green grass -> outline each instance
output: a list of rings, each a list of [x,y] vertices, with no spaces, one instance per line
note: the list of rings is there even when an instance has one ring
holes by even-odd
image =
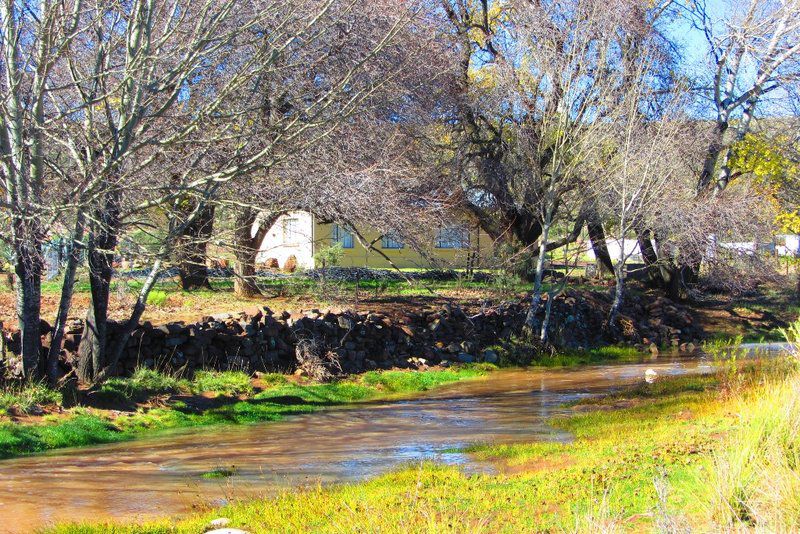
[[[188,380],[178,378],[158,371],[145,368],[138,368],[130,378],[111,378],[102,383],[93,395],[110,402],[141,402],[151,396],[184,392],[190,390],[190,384]]]
[[[315,297],[354,293],[357,287],[362,296],[394,296],[398,297],[431,296],[430,291],[477,290],[507,295],[531,290],[531,283],[520,279],[508,276],[499,276],[497,281],[490,282],[474,281],[467,278],[441,281],[433,280],[421,280],[410,283],[405,280],[364,280],[359,282],[329,281],[324,286],[317,281],[300,276],[284,278],[258,278],[258,284],[266,296],[276,295],[292,297],[309,296]],[[158,281],[148,297],[148,304],[160,307],[167,303],[170,295],[181,295],[187,298],[201,299],[218,297],[220,292],[229,293],[233,291],[233,280],[229,278],[210,278],[211,289],[201,289],[188,292],[182,291],[174,280],[167,279]],[[141,288],[143,283],[141,279],[114,279],[111,284],[112,292],[128,291],[136,294]],[[47,294],[60,294],[62,281],[59,277],[42,283],[42,293]],[[76,293],[88,293],[90,289],[87,276],[80,276],[74,287]],[[605,286],[586,284],[572,284],[571,288],[582,289],[605,290]],[[425,269],[403,269],[403,271],[418,272]],[[0,290],[9,291],[4,283],[0,283]],[[545,283],[544,290],[548,290],[551,286]]]
[[[202,473],[199,477],[206,479],[214,479],[227,478],[232,476],[236,474],[236,469],[233,467],[216,467],[209,471]]]
[[[143,392],[166,392],[178,388],[201,391],[225,389],[229,392],[217,406],[199,411],[179,402],[162,407],[144,408],[111,420],[82,408],[72,410],[64,417],[50,417],[40,424],[0,423],[0,459],[57,448],[129,440],[147,434],[173,428],[227,424],[244,424],[280,420],[288,415],[313,412],[328,407],[361,401],[374,400],[423,391],[439,385],[484,374],[489,366],[474,367],[420,372],[408,371],[389,371],[332,383],[301,385],[273,379],[273,386],[244,400],[232,396],[243,390],[239,373],[216,373],[202,374],[194,383],[139,370],[131,379],[117,379],[113,388],[107,388],[106,395],[121,395],[130,400]]]
[[[420,373],[411,373],[403,371],[387,371],[383,372],[373,371],[365,373],[362,377],[362,382],[368,386],[377,387],[384,391],[392,393],[401,393],[411,391],[425,391],[449,382],[453,382],[462,378],[478,376],[493,368],[492,366],[482,365],[471,365],[457,370],[444,370],[433,373],[426,372]]]
[[[41,424],[31,425],[24,425],[8,422],[0,424],[0,459],[24,454],[66,447],[80,446],[118,441],[130,438],[115,427],[108,421],[96,416],[82,412],[77,412],[65,419],[52,419]]]

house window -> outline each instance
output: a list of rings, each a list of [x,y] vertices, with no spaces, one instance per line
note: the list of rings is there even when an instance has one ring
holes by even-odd
[[[400,249],[404,248],[403,242],[399,240],[399,238],[396,234],[392,233],[388,233],[384,235],[381,241],[381,245],[383,249]]]
[[[297,244],[300,240],[300,220],[297,218],[286,218],[283,222],[283,244]]]
[[[354,239],[353,233],[338,224],[334,224],[332,232],[332,240],[334,244],[340,244],[343,248],[348,249],[352,249],[354,246]]]
[[[462,249],[469,248],[470,241],[468,228],[464,226],[453,226],[439,229],[436,238],[436,248],[443,249]]]

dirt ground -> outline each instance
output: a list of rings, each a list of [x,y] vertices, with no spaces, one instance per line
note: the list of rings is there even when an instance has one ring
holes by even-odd
[[[402,296],[368,296],[359,300],[330,298],[324,300],[312,295],[303,295],[288,297],[263,296],[247,299],[237,297],[230,289],[192,293],[177,292],[168,294],[165,303],[148,305],[142,320],[158,324],[176,321],[194,322],[205,316],[251,310],[255,307],[267,306],[275,312],[333,308],[350,309],[360,312],[374,311],[393,316],[424,309],[438,308],[448,303],[457,303],[467,312],[478,309],[486,299],[496,302],[514,297],[514,295],[500,295],[496,292],[472,290],[443,290],[434,295]],[[109,312],[112,319],[119,320],[127,318],[135,298],[130,294],[112,293]],[[0,320],[7,327],[16,323],[14,294],[2,288],[0,292]],[[60,296],[55,293],[44,293],[42,297],[42,318],[51,323],[54,319]],[[71,317],[83,317],[88,309],[90,298],[88,293],[83,292],[74,294]]]

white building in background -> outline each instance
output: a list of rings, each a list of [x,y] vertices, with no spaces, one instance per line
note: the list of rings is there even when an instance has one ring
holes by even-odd
[[[640,263],[643,261],[641,251],[637,239],[625,239],[621,240],[613,239],[607,239],[605,243],[613,264],[618,262],[623,246],[626,258],[626,262],[635,263]],[[595,254],[590,242],[587,242],[587,249],[586,253],[588,258],[592,261],[596,260]]]
[[[710,237],[708,255],[713,256],[714,247],[736,252],[743,255],[752,255],[756,253],[776,254],[780,256],[800,256],[800,235],[792,234],[775,235],[773,242],[757,242],[753,241],[737,242],[728,242],[716,241]],[[606,245],[613,264],[619,260],[620,249],[624,246],[627,261],[633,263],[639,263],[643,260],[637,239],[626,239],[622,240],[606,239]],[[596,261],[596,257],[590,243],[587,242],[586,256],[592,261]]]
[[[269,230],[261,244],[256,260],[258,262],[262,262],[269,258],[274,258],[278,260],[280,266],[284,266],[289,256],[295,256],[299,268],[304,269],[312,268],[314,264],[314,255],[313,217],[310,212],[302,211],[294,211],[281,216]]]
[[[775,252],[781,256],[800,256],[800,235],[792,234],[783,234],[775,236],[776,246]]]

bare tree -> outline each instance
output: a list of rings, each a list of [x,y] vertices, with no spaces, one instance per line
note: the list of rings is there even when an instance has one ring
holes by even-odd
[[[637,40],[656,33],[655,24],[670,2],[657,2],[646,8],[635,2],[550,1],[544,2],[475,2],[465,0],[441,2],[442,10],[452,29],[454,44],[461,55],[461,95],[455,99],[455,144],[450,146],[457,185],[463,192],[462,201],[492,237],[508,239],[529,250],[532,257],[538,259],[540,247],[551,250],[577,238],[578,232],[567,232],[563,239],[550,243],[550,235],[541,240],[544,230],[539,200],[548,196],[530,176],[543,175],[558,169],[576,148],[597,135],[591,132],[611,102],[611,94],[620,85],[626,62],[635,61]],[[601,259],[608,259],[603,248],[602,227],[592,210],[578,210],[580,226],[587,224]],[[557,205],[570,186],[555,194],[560,186],[550,190],[549,196]],[[535,141],[522,148],[523,137]],[[559,208],[554,207],[552,216],[556,216]]]
[[[331,130],[325,126],[357,109],[379,84],[365,68],[414,15],[409,10],[389,10],[378,1],[366,12],[382,14],[377,25],[353,27],[347,23],[356,9],[352,3],[329,0],[311,0],[290,4],[269,1],[185,2],[82,3],[76,2],[4,2],[1,9],[3,79],[2,130],[4,209],[10,210],[14,222],[9,239],[16,249],[20,318],[26,375],[37,375],[40,349],[39,314],[42,245],[55,221],[74,222],[73,243],[87,248],[92,301],[81,346],[80,373],[86,379],[99,375],[108,361],[108,303],[115,250],[121,234],[146,220],[147,214],[164,205],[177,221],[164,235],[175,240],[174,228],[191,226],[223,184],[272,165],[294,151],[303,150]],[[278,121],[267,126],[255,112],[263,103],[258,90],[262,81],[280,71],[297,96]],[[184,217],[176,216],[175,200],[194,196],[197,208]],[[74,276],[66,276],[61,310],[68,310]],[[350,47],[347,54],[334,53],[344,43]],[[62,201],[49,204],[48,194]],[[66,267],[73,273],[77,258]],[[51,356],[61,349],[53,344]],[[222,144],[227,151],[212,150]]]
[[[750,131],[757,107],[770,97],[786,98],[788,86],[797,82],[800,74],[800,3],[796,0],[749,0],[745,2],[733,1],[725,2],[711,10],[705,1],[693,3],[689,15],[695,25],[705,36],[713,69],[707,93],[715,119],[714,131],[709,143],[702,171],[698,179],[698,192],[710,188],[718,194],[726,188],[731,178],[730,160],[736,141],[740,141]]]
[[[751,129],[757,113],[768,114],[778,100],[786,100],[797,81],[800,64],[800,22],[796,16],[800,6],[796,0],[748,0],[747,2],[729,1],[716,3],[712,8],[705,2],[692,2],[681,12],[696,30],[702,32],[708,45],[709,74],[696,82],[704,104],[701,115],[709,111],[713,118],[708,129],[701,121],[692,127],[687,121],[687,130],[696,136],[696,144],[705,143],[705,154],[693,172],[696,197],[711,204],[707,207],[696,206],[693,211],[717,211],[723,206],[736,210],[735,202],[710,200],[726,191],[732,179],[730,163],[737,145]],[[701,264],[709,258],[696,245],[683,250],[667,245],[669,230],[655,231],[651,228],[641,228],[638,237],[645,261],[651,266],[651,276],[667,289],[672,297],[682,297],[699,280]],[[739,191],[732,194],[738,198]]]
[[[684,94],[676,90],[666,102],[654,93],[657,89],[649,85],[646,73],[648,69],[646,57],[642,57],[629,77],[630,84],[608,125],[613,136],[599,160],[590,164],[599,176],[591,185],[596,188],[595,197],[598,210],[618,248],[614,263],[615,292],[608,318],[608,327],[612,330],[616,329],[618,315],[623,303],[628,261],[638,247],[628,246],[627,241],[642,229],[658,226],[665,199],[680,195],[680,188],[691,184],[685,180],[688,173],[680,147],[695,144],[686,135],[685,101]]]

